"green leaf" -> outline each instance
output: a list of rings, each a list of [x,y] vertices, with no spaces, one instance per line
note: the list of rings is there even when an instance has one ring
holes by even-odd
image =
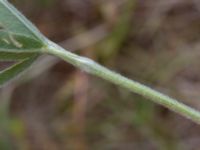
[[[16,61],[23,60],[32,56],[38,53],[29,53],[31,52],[24,53],[26,52],[20,53],[6,52],[1,52],[0,55],[0,61],[3,61],[1,62],[6,61]]]
[[[22,72],[30,66],[34,61],[37,57],[37,55],[36,55],[34,56],[33,56],[22,61],[21,61],[18,63],[0,72],[0,85],[2,85],[18,75],[18,74]]]
[[[20,12],[7,1],[5,0],[0,0],[0,29],[5,31],[14,33],[18,34],[22,34],[28,36],[37,40],[42,43],[44,43],[45,39],[44,37],[31,22],[24,17]]]
[[[45,47],[45,38],[36,28],[33,24],[29,21],[15,8],[8,2],[4,0],[0,0],[0,51],[11,51],[15,52],[22,51],[38,51],[44,47]]]
[[[46,46],[46,40],[45,38],[30,21],[25,18],[20,12],[7,1],[5,0],[0,0],[0,61],[19,61],[19,62],[8,68],[0,72],[0,85],[4,84],[5,83],[16,76],[30,66],[36,59],[39,54]]]
[[[40,51],[40,49],[44,46],[39,41],[33,38],[31,38],[27,36],[22,35],[9,32],[1,31],[0,32],[0,53],[1,51],[6,52],[17,52],[15,53],[24,52],[31,52]]]

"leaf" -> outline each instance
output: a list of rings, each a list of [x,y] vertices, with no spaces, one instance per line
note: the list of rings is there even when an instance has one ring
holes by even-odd
[[[18,75],[18,74],[22,72],[30,66],[34,61],[37,57],[36,55],[34,56],[33,56],[22,61],[21,61],[18,63],[0,72],[0,86],[7,82]]]
[[[28,36],[37,40],[43,44],[45,40],[45,38],[37,29],[32,23],[28,20],[14,7],[7,1],[5,0],[0,0],[0,22],[1,30],[7,31],[18,34],[22,34]]]
[[[39,49],[41,49],[46,46],[45,45],[45,38],[36,28],[33,24],[29,21],[15,8],[8,2],[4,0],[0,0],[0,51],[8,51],[12,50],[17,52],[21,50],[32,51],[36,49],[39,51]]]
[[[43,46],[39,41],[33,38],[30,38],[30,37],[18,34],[12,33],[1,31],[0,32],[0,53],[1,51],[8,52],[6,51],[13,52],[17,52],[15,53],[24,52],[33,52],[40,51],[40,50]]]
[[[26,52],[20,53],[6,52],[1,52],[0,55],[0,61],[16,61],[23,60],[32,56],[36,54],[38,53],[29,53],[31,52],[24,53]]]
[[[19,61],[19,62],[8,68],[0,72],[0,85],[4,84],[5,83],[16,76],[27,68],[34,62],[41,51],[45,48],[47,44],[45,44],[46,39],[45,38],[30,21],[25,18],[21,13],[6,0],[0,0],[0,61]]]

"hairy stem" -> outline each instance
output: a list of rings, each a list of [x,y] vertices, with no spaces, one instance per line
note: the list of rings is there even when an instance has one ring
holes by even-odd
[[[200,112],[182,103],[177,101],[177,100],[167,96],[146,86],[142,84],[127,78],[104,67],[98,64],[92,60],[84,57],[79,56],[68,51],[67,51],[61,47],[54,43],[50,41],[48,41],[48,45],[50,45],[44,51],[44,53],[47,53],[58,57],[61,58],[67,62],[68,62],[84,71],[104,79],[113,83],[129,90],[155,102],[164,106],[173,111],[178,113],[183,116],[199,124],[200,124]]]

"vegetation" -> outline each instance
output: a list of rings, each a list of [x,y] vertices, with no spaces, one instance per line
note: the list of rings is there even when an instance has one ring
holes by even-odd
[[[17,61],[14,64],[0,72],[0,81],[1,85],[5,84],[10,80],[15,77],[26,69],[41,55],[45,54],[49,54],[60,58],[66,61],[79,68],[85,72],[89,73],[104,79],[129,90],[144,97],[164,106],[188,118],[197,123],[200,123],[200,113],[193,109],[174,99],[164,95],[144,85],[125,77],[106,68],[100,65],[92,60],[88,58],[77,55],[66,50],[54,43],[49,40],[44,36],[20,13],[8,2],[4,0],[1,0],[0,3],[0,23],[1,28],[0,35],[1,39],[0,44],[0,59],[3,61]],[[121,19],[116,28],[111,35],[108,40],[110,44],[108,44],[105,52],[102,58],[106,59],[117,54],[117,50],[124,41],[130,27],[128,26],[130,18],[130,10],[132,10],[135,3],[128,3],[126,10],[127,13],[122,14]],[[2,109],[2,119],[1,119],[3,131],[12,130],[12,128],[21,127],[17,121],[11,121],[6,117],[8,114],[7,110],[9,103],[6,99]],[[9,144],[5,144],[7,140],[1,144],[5,148],[9,148]],[[79,128],[79,127],[75,119],[75,123],[71,123],[75,126],[74,128]],[[137,117],[133,117],[133,119],[140,120],[142,116]],[[78,106],[74,111],[80,111]],[[83,115],[84,112],[77,113]],[[135,121],[137,122],[141,124],[140,121]],[[77,144],[81,147],[82,144]],[[72,148],[75,149],[82,149],[80,148]],[[149,103],[148,105],[147,105],[150,110]],[[78,132],[78,129],[74,130]],[[139,114],[140,109],[138,109]],[[110,105],[112,106],[112,102]],[[140,103],[138,107],[141,105]]]

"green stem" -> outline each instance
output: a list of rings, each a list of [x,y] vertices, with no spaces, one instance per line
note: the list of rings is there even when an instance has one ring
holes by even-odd
[[[50,41],[48,41],[49,46],[47,48],[44,52],[58,57],[61,58],[66,61],[88,73],[92,74],[99,77],[125,88],[144,97],[164,106],[173,111],[178,113],[183,116],[199,124],[200,124],[200,112],[192,108],[191,108],[184,104],[159,92],[152,89],[135,81],[129,79],[102,66],[98,64],[92,60],[84,57],[79,56],[68,51],[67,51],[61,47],[54,43]]]

